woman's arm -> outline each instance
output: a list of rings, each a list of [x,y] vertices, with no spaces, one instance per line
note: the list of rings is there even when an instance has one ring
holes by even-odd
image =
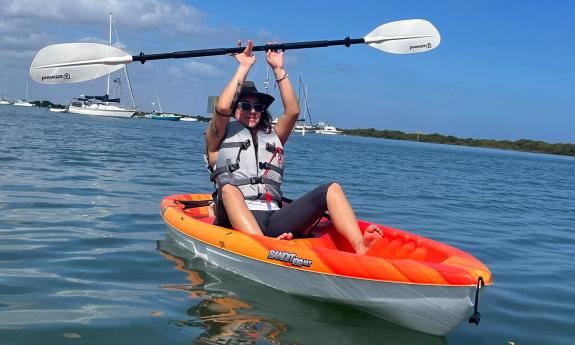
[[[253,42],[249,40],[245,49],[242,53],[234,55],[238,63],[238,67],[235,73],[222,92],[219,97],[211,120],[205,134],[206,145],[208,153],[208,165],[214,166],[220,144],[225,134],[225,130],[231,116],[233,116],[231,109],[232,103],[237,92],[241,89],[241,85],[244,83],[249,72],[256,60],[255,56],[252,52]],[[236,44],[241,47],[241,40]]]
[[[266,53],[266,59],[268,63],[273,70],[283,103],[285,113],[280,116],[276,125],[275,126],[275,130],[283,146],[286,143],[298,118],[300,111],[298,101],[290,81],[288,75],[283,66],[283,52],[280,52],[268,50]]]

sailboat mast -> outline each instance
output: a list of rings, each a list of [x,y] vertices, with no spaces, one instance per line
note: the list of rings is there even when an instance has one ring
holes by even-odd
[[[309,85],[305,84],[304,91],[304,108],[305,106],[304,115],[304,126],[305,124],[305,120],[306,114],[309,114],[308,101],[308,86]]]
[[[128,84],[128,86],[132,101],[134,109],[135,107],[136,109],[136,104],[133,92],[132,87],[128,73],[127,67],[125,65],[123,68],[126,75],[126,79]]]
[[[109,12],[109,45],[112,46],[112,12]],[[106,96],[109,96],[110,92],[110,74],[108,74],[107,79],[107,85],[106,92]]]
[[[164,113],[163,112],[159,98],[159,97],[156,93],[156,97],[158,104],[160,112],[160,113]]]
[[[298,108],[301,104],[301,91],[302,79],[300,75],[299,79],[298,88]]]
[[[313,125],[313,120],[312,122],[311,115],[309,109],[308,98],[309,94],[308,93],[308,86],[307,84],[305,85],[304,96],[305,112],[307,115],[309,119],[310,125]],[[305,116],[304,119],[305,121]]]

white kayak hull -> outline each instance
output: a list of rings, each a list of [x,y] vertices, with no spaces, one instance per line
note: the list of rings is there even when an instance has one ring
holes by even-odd
[[[468,286],[445,286],[387,282],[338,276],[274,265],[230,252],[194,239],[169,226],[171,237],[181,246],[214,265],[233,272],[260,283],[290,294],[316,299],[327,300],[352,306],[384,319],[421,332],[436,335],[445,335],[473,312],[473,301],[476,287]]]

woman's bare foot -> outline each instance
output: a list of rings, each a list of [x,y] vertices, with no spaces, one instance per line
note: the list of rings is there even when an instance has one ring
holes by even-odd
[[[360,248],[356,249],[356,253],[362,255],[366,253],[369,249],[375,242],[383,237],[383,232],[378,226],[374,224],[370,224],[365,230],[363,236],[363,242]]]
[[[290,232],[286,233],[284,233],[276,237],[276,239],[283,240],[292,240],[293,238],[293,234]]]

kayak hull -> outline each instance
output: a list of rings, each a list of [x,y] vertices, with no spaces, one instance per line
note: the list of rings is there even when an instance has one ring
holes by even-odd
[[[316,299],[325,300],[352,306],[381,318],[421,332],[436,335],[445,335],[471,314],[473,309],[474,287],[423,286],[382,282],[334,276],[287,268],[282,266],[272,267],[268,264],[229,252],[193,239],[170,226],[170,236],[182,247],[192,252],[199,257],[221,268],[235,273],[262,284],[290,294]]]
[[[245,236],[239,232],[214,226],[195,232],[206,224],[174,206],[170,208],[169,203],[163,203],[163,216],[169,226],[169,234],[178,244],[208,262],[257,282],[290,294],[316,299],[331,301],[352,306],[381,318],[418,331],[435,335],[444,335],[470,316],[473,310],[473,304],[476,287],[473,283],[461,285],[386,281],[375,278],[361,277],[326,271],[320,265],[317,258],[313,258],[310,265],[306,267],[306,261],[301,262],[292,260],[290,264],[278,262],[277,253],[306,253],[304,249],[298,247],[298,241],[282,241],[266,238],[271,244],[267,258],[255,255],[248,250],[243,252],[230,246],[226,236]],[[213,240],[202,238],[201,233],[207,229],[216,233],[222,228],[221,237]],[[362,266],[370,261],[353,261]],[[302,254],[301,258],[312,258],[311,254]],[[487,284],[492,283],[486,270]],[[358,257],[354,254],[344,253],[349,256]],[[313,248],[321,253],[322,248]],[[257,242],[250,242],[252,248]],[[366,258],[374,261],[378,258]],[[359,260],[367,259],[360,256]],[[336,252],[334,256],[341,255]]]

